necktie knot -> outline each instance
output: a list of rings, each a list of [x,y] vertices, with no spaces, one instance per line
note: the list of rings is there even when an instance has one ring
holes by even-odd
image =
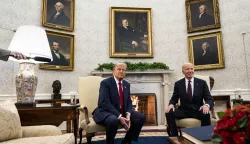
[[[121,81],[120,80],[118,84],[121,85],[122,85]]]
[[[191,83],[191,80],[189,80],[188,83]]]

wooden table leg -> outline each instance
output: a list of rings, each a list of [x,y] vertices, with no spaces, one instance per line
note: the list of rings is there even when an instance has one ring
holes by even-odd
[[[68,119],[67,122],[66,131],[67,133],[71,133],[71,120]]]

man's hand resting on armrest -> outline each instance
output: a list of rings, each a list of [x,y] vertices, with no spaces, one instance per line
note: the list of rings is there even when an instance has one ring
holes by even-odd
[[[201,111],[202,109],[203,114],[208,114],[209,112],[209,105],[207,104],[203,104],[205,105],[201,106],[199,110]]]
[[[175,110],[175,108],[173,104],[170,104],[165,110],[166,113],[168,113],[172,108],[174,112]]]

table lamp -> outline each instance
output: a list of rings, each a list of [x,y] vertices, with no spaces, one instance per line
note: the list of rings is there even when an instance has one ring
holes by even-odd
[[[11,57],[10,56],[9,60],[18,61],[20,64],[20,68],[18,73],[16,76],[16,87],[17,103],[15,104],[30,106],[34,106],[35,104],[34,99],[37,86],[38,78],[35,74],[35,64],[38,63],[44,63],[53,61],[53,60],[50,47],[46,33],[44,29],[40,27],[32,25],[23,25],[25,26],[20,26],[17,30],[9,46],[8,50],[11,51],[19,52],[26,56],[29,59],[23,60],[18,60]]]

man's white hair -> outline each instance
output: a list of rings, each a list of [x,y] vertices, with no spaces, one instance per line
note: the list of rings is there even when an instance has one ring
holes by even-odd
[[[206,9],[206,5],[200,5],[199,8],[202,7],[205,9]]]
[[[60,4],[60,6],[63,10],[64,9],[64,5],[60,2],[57,2],[54,6],[55,8],[57,4]]]

